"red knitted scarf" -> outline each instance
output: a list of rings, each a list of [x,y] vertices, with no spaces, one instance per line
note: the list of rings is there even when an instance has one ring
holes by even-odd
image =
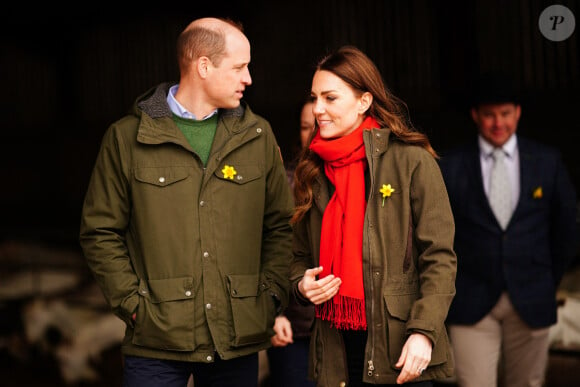
[[[324,267],[319,279],[332,273],[343,280],[338,293],[333,299],[316,306],[316,318],[331,321],[333,325],[340,329],[367,330],[364,297],[362,258],[363,224],[366,205],[364,172],[367,167],[363,137],[363,130],[380,127],[373,117],[367,117],[357,129],[348,135],[332,140],[323,140],[318,132],[311,143],[310,149],[321,157],[324,161],[325,174],[334,186],[335,190],[323,214],[320,247],[320,265]]]

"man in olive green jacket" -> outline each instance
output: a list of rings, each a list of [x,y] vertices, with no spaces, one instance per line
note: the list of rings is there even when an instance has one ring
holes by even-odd
[[[253,386],[257,385],[258,351],[269,347],[276,315],[286,306],[288,298],[288,270],[291,259],[291,218],[293,202],[279,148],[268,122],[251,111],[241,99],[245,87],[251,84],[249,70],[249,43],[239,28],[228,21],[208,18],[192,22],[180,36],[178,43],[181,77],[179,85],[162,84],[138,98],[130,114],[110,126],[104,137],[90,181],[82,212],[80,239],[88,264],[112,309],[128,325],[121,350],[125,356],[124,386],[185,386],[191,373],[196,385],[212,385],[212,377],[223,377],[234,385]],[[163,372],[153,371],[162,363]],[[164,372],[176,377],[164,379]]]
[[[453,362],[450,345],[444,323],[451,302],[455,294],[456,256],[453,250],[454,222],[445,186],[437,163],[433,156],[419,146],[410,146],[394,140],[388,129],[374,129],[363,134],[369,169],[366,176],[367,204],[364,220],[363,251],[363,276],[368,339],[365,352],[363,382],[371,384],[395,384],[400,371],[396,366],[407,338],[413,333],[420,333],[428,337],[434,346],[428,367],[415,381],[442,379],[453,376]],[[303,303],[309,303],[297,287],[306,270],[319,266],[322,217],[331,196],[328,179],[321,173],[313,186],[314,204],[295,227],[294,258],[291,273],[294,295]],[[320,386],[348,386],[346,355],[341,332],[327,321],[316,318],[311,337],[309,375]],[[388,184],[395,190],[387,196],[380,188]]]

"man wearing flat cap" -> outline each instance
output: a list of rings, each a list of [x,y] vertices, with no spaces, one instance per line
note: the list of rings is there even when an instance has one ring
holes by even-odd
[[[449,312],[447,322],[455,358],[457,382],[460,387],[542,386],[548,359],[549,329],[557,320],[556,290],[562,276],[576,253],[576,193],[559,151],[516,134],[522,110],[521,103],[509,77],[499,74],[485,74],[474,89],[470,112],[478,133],[470,142],[442,156],[440,162],[456,223],[455,248],[458,258],[457,291]]]

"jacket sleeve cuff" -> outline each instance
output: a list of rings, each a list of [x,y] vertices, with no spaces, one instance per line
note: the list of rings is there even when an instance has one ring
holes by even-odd
[[[293,294],[295,298],[299,305],[306,306],[312,305],[312,302],[308,299],[302,295],[302,293],[298,290],[298,286],[299,280],[295,280],[297,281],[293,282],[292,289]]]

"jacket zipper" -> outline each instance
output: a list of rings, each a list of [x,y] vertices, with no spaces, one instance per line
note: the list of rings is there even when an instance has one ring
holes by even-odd
[[[370,359],[368,362],[367,373],[369,377],[373,375],[374,367],[373,360],[374,356],[375,338],[373,320],[374,322],[374,293],[372,256],[370,246],[370,242],[371,238],[370,233],[367,233],[367,248],[369,259],[369,277],[371,300],[371,306],[370,321],[367,321],[367,329],[371,337],[371,350]],[[374,144],[372,131],[369,131],[369,135],[367,136],[370,148],[370,156],[368,157],[370,177],[370,182],[369,197],[372,198],[373,196],[375,182],[374,181],[374,160],[373,156]],[[368,215],[368,211],[365,212],[365,217],[367,217],[367,222],[369,222]],[[372,200],[367,202],[372,203]],[[366,155],[369,155],[368,151]]]

